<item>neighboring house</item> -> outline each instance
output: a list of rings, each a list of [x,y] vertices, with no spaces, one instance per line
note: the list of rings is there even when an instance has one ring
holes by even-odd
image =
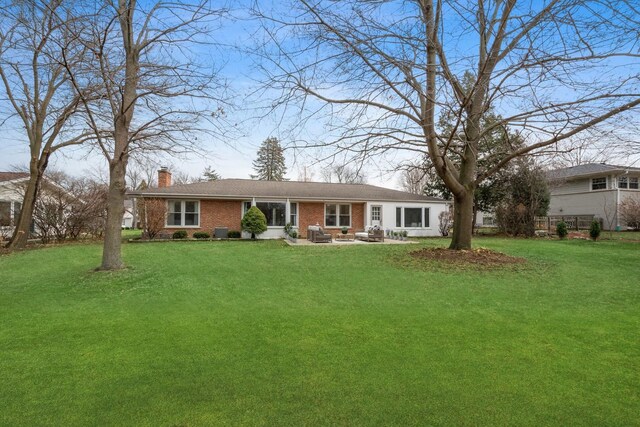
[[[135,207],[133,200],[128,199],[124,201],[124,209],[125,207],[122,223],[122,228],[130,228],[134,227],[133,220],[134,222],[134,214],[133,214]]]
[[[618,205],[627,197],[632,197],[640,200],[640,168],[617,166],[605,164],[584,164],[582,165],[554,170],[548,172],[551,194],[549,216],[575,216],[592,215],[603,220],[604,229],[617,229],[625,227],[618,215]]]
[[[351,233],[362,230],[367,226],[377,225],[384,229],[406,230],[410,236],[438,236],[438,215],[448,208],[449,202],[437,198],[422,196],[365,184],[339,184],[287,181],[267,181],[240,179],[228,179],[171,186],[171,172],[162,168],[158,175],[159,188],[130,191],[128,195],[134,197],[158,198],[166,200],[167,211],[166,232],[172,232],[178,229],[188,230],[190,234],[196,231],[212,232],[215,227],[226,227],[230,230],[240,230],[242,216],[252,206],[256,206],[267,216],[268,230],[260,237],[271,238],[282,237],[285,224],[292,223],[302,236],[306,236],[307,226],[319,224],[329,232],[337,234],[344,225]]]
[[[21,210],[23,197],[22,192],[23,185],[29,180],[29,173],[19,172],[0,172],[0,240],[10,238],[13,232],[13,228]]]

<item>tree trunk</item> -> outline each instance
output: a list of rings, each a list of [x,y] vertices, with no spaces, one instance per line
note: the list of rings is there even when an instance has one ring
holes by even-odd
[[[449,249],[456,250],[470,250],[472,237],[473,225],[472,219],[473,217],[473,198],[474,192],[467,190],[460,196],[454,195],[454,219],[452,240]]]
[[[34,209],[37,197],[46,166],[48,162],[48,155],[39,161],[32,160],[30,166],[30,175],[29,180],[25,189],[21,210],[10,242],[7,247],[11,250],[22,249],[26,246],[30,232]]]
[[[126,186],[125,182],[126,164],[126,160],[117,158],[110,162],[110,180],[107,204],[107,215],[105,227],[105,233],[101,270],[115,270],[125,268],[121,255],[121,243],[122,239],[121,232],[122,221],[124,213],[124,205]]]
[[[472,217],[471,223],[472,221],[472,234],[475,234],[476,232],[476,220],[478,209],[477,210],[477,206],[474,202],[473,206]]]

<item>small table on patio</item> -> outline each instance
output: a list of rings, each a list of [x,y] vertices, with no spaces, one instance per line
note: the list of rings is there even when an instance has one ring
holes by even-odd
[[[351,233],[344,234],[342,233],[336,233],[334,236],[334,240],[339,241],[354,241],[355,239],[355,235]]]

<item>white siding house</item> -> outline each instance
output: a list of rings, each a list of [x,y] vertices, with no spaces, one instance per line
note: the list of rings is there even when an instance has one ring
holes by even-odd
[[[626,225],[619,215],[618,206],[625,198],[630,197],[640,200],[640,168],[617,166],[602,164],[587,164],[555,170],[549,172],[551,198],[548,216],[573,216],[592,215],[602,220],[605,229],[624,229]]]

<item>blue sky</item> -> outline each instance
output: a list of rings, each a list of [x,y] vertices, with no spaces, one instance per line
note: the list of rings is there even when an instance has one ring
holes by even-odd
[[[253,45],[252,35],[258,31],[257,23],[249,19],[246,9],[238,8],[232,12],[235,19],[227,20],[214,34],[215,40],[231,47],[214,49],[205,46],[199,49],[202,56],[224,65],[222,73],[230,84],[236,109],[228,109],[228,119],[237,126],[227,137],[217,140],[205,137],[200,137],[202,153],[158,160],[158,164],[166,165],[194,176],[199,175],[206,166],[211,166],[226,178],[248,178],[252,171],[252,161],[261,142],[269,136],[279,137],[285,146],[292,144],[294,136],[311,141],[321,141],[328,138],[325,127],[320,121],[308,122],[299,127],[294,115],[282,114],[256,118],[260,113],[252,108],[256,103],[268,102],[269,93],[260,99],[250,96],[262,78],[255,66],[255,59],[237,47],[249,47]],[[94,150],[80,148],[59,152],[53,157],[50,167],[76,175],[106,175],[106,163],[103,157]],[[0,134],[0,170],[6,170],[26,165],[28,161],[27,147],[19,128],[15,122],[3,124]],[[368,183],[392,188],[397,186],[399,175],[389,172],[398,162],[406,158],[406,154],[389,152],[374,159],[367,169]],[[318,160],[332,154],[330,149],[321,153],[314,151],[286,151],[288,178],[297,179],[298,169],[305,165],[315,168],[315,179],[319,179],[323,164],[318,164]],[[465,41],[466,35],[460,35],[453,44],[464,46],[467,50],[471,48]],[[620,158],[612,160],[619,163],[633,163],[638,159]],[[273,3],[266,2],[260,4],[265,7],[279,7],[277,2]]]

